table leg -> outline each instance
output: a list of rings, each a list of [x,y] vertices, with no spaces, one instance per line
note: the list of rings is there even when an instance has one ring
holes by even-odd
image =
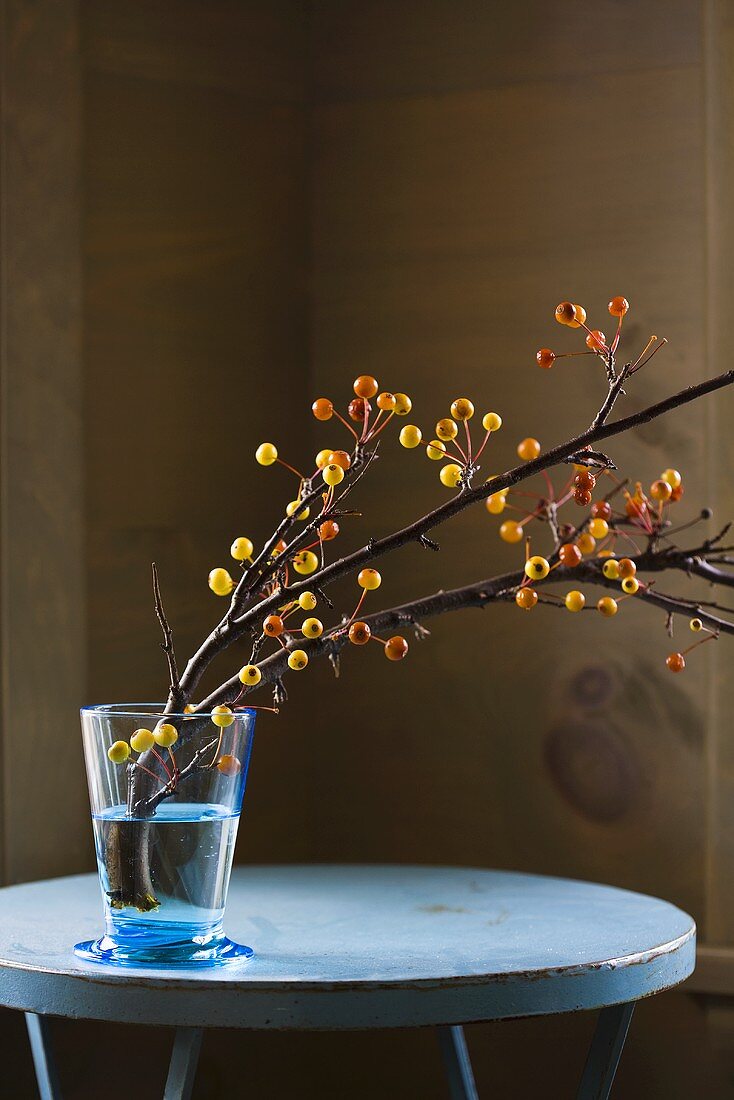
[[[614,1078],[628,1031],[634,1007],[634,1002],[604,1008],[600,1012],[577,1095],[577,1100],[607,1100],[610,1094]]]
[[[437,1030],[447,1079],[449,1086],[451,1100],[478,1100],[478,1095],[475,1084],[469,1054],[462,1026],[440,1026]]]
[[[50,1023],[47,1018],[27,1011],[25,1016],[34,1064],[38,1088],[41,1100],[61,1100],[61,1094],[50,1035]]]
[[[163,1100],[190,1100],[199,1057],[203,1033],[202,1028],[178,1028],[176,1031]]]

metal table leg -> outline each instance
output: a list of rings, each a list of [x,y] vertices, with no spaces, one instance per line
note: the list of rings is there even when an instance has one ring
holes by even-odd
[[[202,1028],[178,1028],[176,1031],[163,1100],[190,1100],[197,1068],[203,1033]]]
[[[34,1064],[38,1088],[41,1100],[61,1100],[61,1092],[53,1052],[48,1018],[26,1011],[25,1016]]]
[[[475,1084],[469,1054],[462,1026],[440,1026],[437,1030],[447,1079],[452,1100],[478,1100],[478,1095]]]
[[[577,1094],[577,1100],[606,1100],[609,1096],[629,1027],[634,1007],[634,1002],[606,1007],[600,1011],[596,1027]]]

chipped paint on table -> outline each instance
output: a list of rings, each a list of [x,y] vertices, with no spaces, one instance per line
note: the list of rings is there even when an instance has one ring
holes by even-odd
[[[687,914],[662,900],[597,884],[461,867],[307,866],[239,867],[233,874],[225,922],[228,935],[255,948],[254,960],[210,971],[180,972],[123,969],[84,963],[72,954],[72,944],[101,932],[101,907],[96,876],[84,875],[0,889],[0,1004],[41,1014],[180,1026],[329,1029],[447,1024],[588,1009],[636,1000],[682,982],[694,969],[695,924]]]

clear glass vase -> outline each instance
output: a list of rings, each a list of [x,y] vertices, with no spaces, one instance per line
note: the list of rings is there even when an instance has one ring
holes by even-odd
[[[210,966],[251,957],[253,949],[230,941],[223,933],[223,916],[252,743],[256,712],[246,708],[223,714],[164,714],[162,704],[120,704],[88,707],[81,710],[82,732],[98,867],[104,905],[105,933],[100,939],[74,945],[76,954],[87,960],[131,966],[180,967]]]

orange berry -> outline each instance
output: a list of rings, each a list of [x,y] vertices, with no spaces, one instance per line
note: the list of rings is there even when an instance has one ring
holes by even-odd
[[[530,461],[538,457],[540,453],[541,446],[538,440],[528,436],[517,445],[517,455],[524,461]]]
[[[385,656],[392,661],[398,661],[403,659],[406,655],[408,651],[408,642],[403,636],[394,636],[387,641],[384,648]]]
[[[566,543],[561,546],[559,552],[559,558],[562,564],[567,567],[572,568],[578,565],[582,559],[582,553],[578,546],[572,543]]]
[[[683,485],[680,485],[672,490],[670,501],[672,502],[676,502],[680,500],[685,490]]]
[[[378,391],[378,382],[373,376],[363,375],[357,378],[354,382],[353,387],[355,395],[359,398],[364,398],[368,399],[374,397]]]
[[[324,421],[329,420],[333,414],[333,404],[329,399],[323,398],[319,398],[312,403],[312,411],[314,416],[317,420]]]
[[[596,541],[590,533],[586,532],[582,532],[579,536],[576,544],[583,555],[590,555],[596,549]]]
[[[501,525],[499,531],[500,536],[503,541],[513,544],[521,541],[524,533],[523,528],[518,522],[511,520],[506,520]]]
[[[340,529],[338,523],[332,520],[326,520],[320,525],[318,530],[319,536],[322,542],[330,541],[338,536]]]
[[[675,652],[668,655],[666,659],[666,665],[671,672],[677,673],[683,671],[686,666],[685,656],[679,652]]]
[[[345,450],[338,450],[337,451],[331,452],[326,465],[334,464],[339,466],[345,471],[349,469],[351,465],[351,457]]]
[[[239,760],[234,756],[230,754],[225,754],[219,758],[216,765],[219,771],[223,774],[230,777],[234,776],[240,771],[241,765]]]
[[[348,633],[349,640],[352,644],[359,645],[364,645],[371,639],[371,629],[367,623],[361,621],[357,621],[351,624]]]
[[[574,312],[574,319],[568,323],[568,326],[572,328],[579,328],[586,320],[586,312],[584,308],[577,304],[573,304]]]
[[[583,507],[587,507],[592,501],[592,494],[590,490],[582,489],[576,489],[574,492],[574,499],[577,504]]]
[[[608,303],[608,311],[612,316],[623,317],[629,309],[629,304],[625,297],[620,296],[616,296]]]
[[[536,361],[541,368],[548,369],[552,368],[554,362],[556,357],[554,352],[547,348],[541,348],[536,354]]]
[[[269,637],[277,637],[283,633],[284,629],[284,624],[282,618],[277,615],[268,615],[263,622],[263,633]]]
[[[577,472],[574,478],[574,484],[577,489],[584,490],[593,491],[596,485],[596,477],[590,470],[585,468]]]
[[[605,617],[612,617],[618,612],[618,603],[611,597],[602,597],[597,604],[598,611]]]
[[[377,398],[377,405],[380,410],[387,411],[392,411],[396,409],[397,402],[394,394],[387,392],[382,392]]]
[[[628,558],[623,558],[618,561],[618,575],[620,579],[624,579],[628,577],[633,577],[636,573],[636,566],[635,562]]]
[[[563,301],[555,308],[555,319],[560,323],[564,325],[568,325],[575,320],[575,309],[574,304],[568,301]]]
[[[519,589],[515,596],[515,601],[517,606],[525,610],[529,610],[535,607],[538,601],[538,596],[536,590],[526,586]]]
[[[597,352],[606,350],[606,335],[600,330],[594,330],[588,334],[585,341],[588,348],[593,351]]]
[[[650,491],[650,495],[653,499],[664,503],[671,499],[673,490],[670,484],[662,479],[658,479],[651,484]]]

